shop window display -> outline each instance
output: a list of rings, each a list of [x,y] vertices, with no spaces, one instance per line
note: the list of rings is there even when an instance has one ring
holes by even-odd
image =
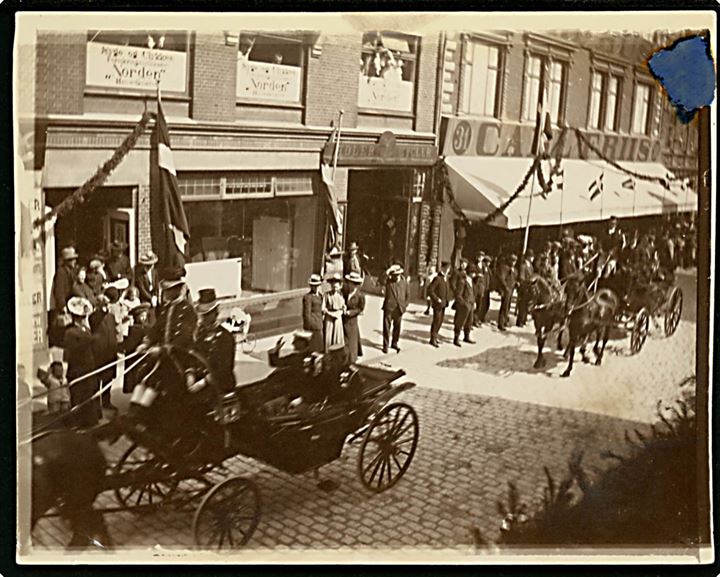
[[[303,287],[313,268],[316,229],[317,203],[314,197],[302,198],[200,201],[184,203],[191,234],[187,257],[189,263],[242,258],[242,276],[241,287],[244,295],[278,292]]]

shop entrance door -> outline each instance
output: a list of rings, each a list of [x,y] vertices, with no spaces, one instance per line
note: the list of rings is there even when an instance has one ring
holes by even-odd
[[[109,246],[115,241],[119,241],[128,247],[128,253],[131,265],[134,266],[135,262],[136,249],[135,244],[135,226],[134,210],[129,208],[121,208],[117,209],[108,209],[105,215],[103,228],[104,246]]]

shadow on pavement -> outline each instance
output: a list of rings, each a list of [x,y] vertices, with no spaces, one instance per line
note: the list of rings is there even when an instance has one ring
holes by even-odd
[[[467,369],[498,376],[510,376],[516,373],[524,373],[535,374],[548,372],[564,362],[562,355],[546,350],[545,355],[547,366],[543,369],[534,369],[533,365],[537,354],[533,351],[518,350],[517,345],[513,344],[495,348],[491,348],[469,357],[443,360],[436,365],[444,368]]]

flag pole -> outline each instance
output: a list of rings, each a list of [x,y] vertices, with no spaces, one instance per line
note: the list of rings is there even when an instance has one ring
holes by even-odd
[[[632,180],[633,188],[633,206],[632,213],[633,217],[635,217],[636,205],[636,184],[634,179]]]
[[[529,238],[530,222],[532,204],[534,193],[534,187],[536,175],[536,170],[534,170],[532,176],[531,184],[530,189],[530,196],[528,206],[524,239],[523,246],[523,255],[527,250]]]
[[[339,154],[339,148],[341,135],[342,123],[342,119],[344,114],[344,110],[340,108],[339,112],[337,132],[336,136],[336,140],[333,157],[333,166],[332,177],[333,185],[335,182],[335,177],[337,165]]]

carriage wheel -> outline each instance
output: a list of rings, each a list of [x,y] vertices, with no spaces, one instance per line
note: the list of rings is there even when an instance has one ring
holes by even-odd
[[[258,524],[261,512],[260,492],[254,482],[241,477],[233,477],[216,485],[207,493],[196,511],[193,521],[193,534],[196,547],[201,549],[228,550],[236,549],[246,544],[253,534]]]
[[[664,324],[665,335],[668,337],[674,334],[678,326],[683,307],[683,294],[678,287],[674,287],[668,300],[668,304],[666,308]]]
[[[649,331],[649,326],[650,318],[647,309],[642,308],[635,314],[632,330],[630,347],[633,354],[639,353],[643,346],[647,338]]]
[[[244,354],[249,354],[253,352],[255,348],[256,344],[256,338],[254,334],[248,333],[245,337],[241,342],[241,349]]]
[[[178,485],[178,480],[171,477],[173,471],[168,464],[163,463],[153,455],[151,451],[137,444],[132,444],[124,453],[120,459],[113,467],[113,476],[128,475],[132,481],[114,489],[116,498],[121,505],[128,508],[160,504],[172,496]]]
[[[414,409],[405,403],[393,403],[383,408],[372,420],[361,444],[358,460],[358,472],[363,485],[369,490],[379,493],[395,485],[408,469],[415,453],[419,435],[418,417]]]

